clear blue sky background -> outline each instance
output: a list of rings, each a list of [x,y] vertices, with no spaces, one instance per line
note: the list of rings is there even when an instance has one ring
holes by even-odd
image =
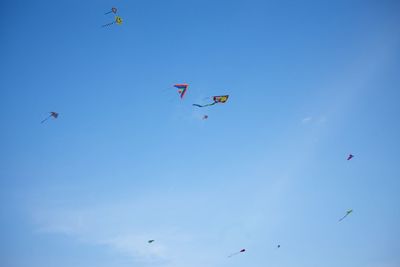
[[[153,1],[44,1],[1,0],[0,121],[0,265],[6,267],[121,267],[132,266],[187,267],[264,266],[287,267],[400,267],[400,139],[400,87],[400,2],[395,0],[281,1]],[[195,108],[190,104],[205,101],[204,97],[229,93],[229,102],[202,109]],[[105,28],[99,26],[114,20],[112,15],[102,15],[113,6],[117,6],[124,25]],[[172,85],[184,82],[191,84],[184,100],[180,100]],[[39,124],[49,111],[60,112],[59,119]],[[338,219],[351,207],[355,212],[338,224]],[[246,248],[246,253],[227,259],[228,254]],[[350,161],[345,161],[349,152],[356,156]],[[210,115],[207,121],[201,119],[204,114]],[[149,245],[149,238],[157,241]]]

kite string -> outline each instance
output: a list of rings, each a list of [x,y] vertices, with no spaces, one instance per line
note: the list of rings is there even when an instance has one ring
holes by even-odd
[[[103,25],[102,26],[102,27],[106,27],[111,25],[115,23],[115,20],[114,22]]]

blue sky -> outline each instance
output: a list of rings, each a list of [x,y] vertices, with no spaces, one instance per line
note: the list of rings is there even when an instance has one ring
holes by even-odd
[[[1,1],[0,119],[2,124],[0,137],[0,265],[10,267],[157,266],[161,267],[288,266],[394,267],[400,265],[400,199],[399,138],[400,3],[396,1],[150,1],[14,1]],[[190,104],[204,101],[205,96],[230,94],[227,104],[198,109]],[[122,26],[103,28],[114,17],[102,15],[115,5],[124,21]],[[171,85],[185,82],[191,85],[182,101]],[[60,112],[59,119],[39,124],[49,111]],[[354,213],[339,224],[337,220],[351,207]],[[244,247],[247,253],[231,258],[226,256]],[[345,160],[350,152],[356,156],[350,161]],[[200,118],[206,114],[210,117],[205,121]],[[157,240],[149,245],[148,239]]]

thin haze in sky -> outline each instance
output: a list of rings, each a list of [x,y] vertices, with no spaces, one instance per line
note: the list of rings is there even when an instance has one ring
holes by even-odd
[[[400,171],[399,167],[400,105],[400,2],[392,0],[285,1],[210,1],[179,0],[163,1],[92,1],[6,0],[1,2],[0,119],[0,266],[15,267],[132,267],[228,267],[252,266],[299,267],[400,267]],[[194,107],[192,103],[209,103],[207,98],[216,95],[230,95],[226,103],[203,108]],[[114,19],[113,14],[103,15],[116,6],[124,24],[100,27]],[[190,86],[182,100],[173,84],[186,83]],[[60,115],[41,123],[52,111]],[[227,256],[242,249],[247,250],[234,257]],[[351,208],[353,213],[338,222]],[[350,152],[355,158],[346,160]]]

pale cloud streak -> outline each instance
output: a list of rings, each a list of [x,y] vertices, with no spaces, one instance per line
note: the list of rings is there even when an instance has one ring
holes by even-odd
[[[307,123],[311,122],[312,118],[313,117],[306,117],[302,119],[302,123],[306,124]]]

